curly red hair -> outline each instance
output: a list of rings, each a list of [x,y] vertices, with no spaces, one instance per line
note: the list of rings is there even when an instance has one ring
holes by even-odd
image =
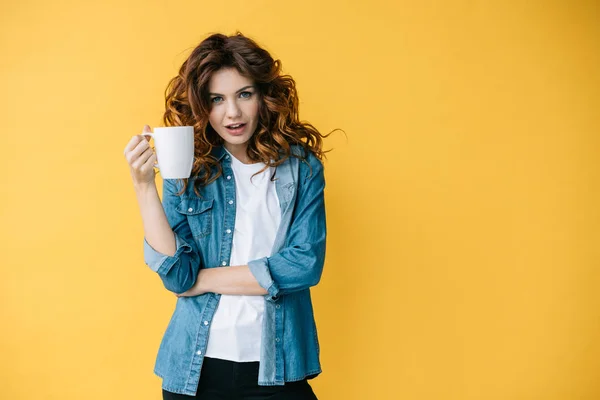
[[[262,48],[254,41],[238,31],[235,35],[213,34],[202,41],[192,52],[180,68],[178,75],[171,79],[165,91],[165,110],[163,121],[165,126],[194,126],[195,155],[191,176],[197,176],[196,185],[207,185],[219,177],[222,172],[220,165],[211,154],[213,147],[223,145],[223,140],[215,131],[209,123],[211,104],[208,89],[210,79],[213,73],[223,68],[234,68],[242,75],[254,81],[259,95],[259,120],[256,130],[248,142],[247,153],[250,160],[276,167],[292,156],[306,160],[292,153],[290,146],[299,144],[305,151],[309,151],[322,161],[327,151],[322,150],[323,138],[330,135],[323,135],[310,123],[300,121],[298,113],[298,96],[294,79],[290,75],[281,75],[281,61],[273,59],[269,52]],[[184,179],[184,186],[182,192],[186,190],[189,179]]]

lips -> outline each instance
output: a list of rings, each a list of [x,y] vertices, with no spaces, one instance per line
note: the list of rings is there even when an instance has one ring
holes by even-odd
[[[234,135],[240,135],[244,132],[246,124],[244,123],[238,123],[236,124],[232,124],[225,126],[229,134]]]
[[[226,126],[226,128],[231,129],[236,129],[244,126],[246,124],[244,123],[237,123],[235,124],[231,124]]]

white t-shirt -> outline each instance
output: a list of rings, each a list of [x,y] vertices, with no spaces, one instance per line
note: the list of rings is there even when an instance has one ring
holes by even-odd
[[[231,158],[236,187],[236,214],[230,266],[247,265],[248,261],[271,255],[272,246],[280,223],[281,213],[274,183],[270,179],[275,169],[270,167],[256,176],[251,176],[264,167],[264,163],[244,164],[229,153]],[[206,356],[238,362],[259,361],[264,307],[264,296],[222,295],[210,327]]]

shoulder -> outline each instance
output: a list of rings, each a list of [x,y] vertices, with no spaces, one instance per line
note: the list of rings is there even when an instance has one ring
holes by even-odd
[[[306,181],[314,176],[321,177],[322,179],[323,173],[323,164],[321,160],[311,151],[306,149],[299,145],[292,145],[291,150],[293,154],[299,157],[298,164],[299,172],[299,176],[302,182],[306,182]]]
[[[163,179],[163,193],[175,194],[181,190],[182,188],[181,183],[176,179]]]
[[[180,197],[183,196],[189,196],[193,191],[195,176],[187,179],[187,186],[183,179],[163,179],[163,194],[168,194]]]
[[[291,153],[297,156],[302,160],[306,161],[311,167],[322,167],[322,163],[320,159],[316,157],[313,152],[304,148],[300,145],[293,145],[289,147],[291,148]]]

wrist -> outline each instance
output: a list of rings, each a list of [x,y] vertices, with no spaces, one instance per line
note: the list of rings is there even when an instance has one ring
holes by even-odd
[[[157,189],[156,185],[154,181],[150,182],[148,182],[140,183],[134,182],[134,189],[137,195],[141,196],[145,195],[149,193],[157,193]]]
[[[208,269],[200,269],[198,274],[197,283],[197,290],[199,294],[203,294],[209,292],[210,292],[210,273],[207,274],[207,271],[211,271]]]

